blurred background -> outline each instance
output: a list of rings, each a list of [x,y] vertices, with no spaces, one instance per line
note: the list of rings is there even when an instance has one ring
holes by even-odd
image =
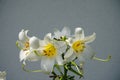
[[[23,71],[21,67],[21,63],[19,61],[19,48],[18,50],[15,44],[16,40],[18,40],[18,34],[21,30],[22,29],[27,29],[31,31],[27,35],[32,36],[34,35],[39,38],[43,40],[44,35],[49,32],[53,32],[54,28],[57,28],[61,30],[64,26],[66,26],[70,27],[72,33],[74,33],[74,28],[78,27],[82,27],[85,31],[85,36],[90,35],[94,32],[96,32],[97,36],[95,41],[94,42],[90,44],[94,50],[97,54],[95,55],[97,56],[104,59],[109,55],[113,57],[112,58],[109,63],[108,61],[107,63],[91,60],[93,61],[87,61],[84,67],[85,74],[84,75],[84,79],[81,80],[120,80],[120,41],[120,0],[0,0],[0,71],[6,71],[7,73],[7,80],[49,80],[49,76],[42,74],[44,73],[28,73]],[[40,62],[36,62],[38,63],[30,63],[30,67],[33,69],[37,69],[40,68]],[[78,78],[75,79],[78,80]]]

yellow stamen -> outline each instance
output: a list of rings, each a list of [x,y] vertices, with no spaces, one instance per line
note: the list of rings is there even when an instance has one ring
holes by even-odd
[[[44,46],[45,49],[43,51],[43,55],[48,57],[52,57],[56,56],[56,49],[54,45],[52,44],[46,44],[48,45]]]
[[[84,51],[85,45],[84,41],[78,40],[79,41],[75,41],[72,46],[72,47],[76,53],[80,53]]]
[[[29,42],[26,42],[25,45],[26,48],[30,47],[29,46]]]
[[[29,49],[30,45],[28,41],[26,43],[25,41],[24,47],[25,45],[24,51]]]

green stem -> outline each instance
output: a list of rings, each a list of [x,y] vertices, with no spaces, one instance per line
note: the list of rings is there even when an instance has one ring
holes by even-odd
[[[76,71],[71,67],[70,66],[69,64],[68,66],[70,67],[67,67],[67,65],[65,67],[66,69],[71,71],[72,72],[80,76],[81,77],[84,75]]]
[[[52,73],[53,75],[57,75],[53,70]]]
[[[64,75],[66,78],[68,70],[66,68],[64,64]]]
[[[70,70],[69,68],[70,71],[80,76],[82,76],[82,75],[78,73],[78,72],[71,68]]]
[[[55,80],[55,79],[57,76],[57,75],[53,70],[52,72],[53,76],[49,76],[50,78],[54,78],[52,79]]]
[[[62,77],[61,76],[60,80],[67,80],[67,75],[68,69],[66,68],[66,64],[64,64],[63,68],[64,66],[64,73]]]
[[[39,54],[35,49],[34,52],[37,56],[41,56],[41,54]]]
[[[58,71],[59,71],[62,76],[63,74],[59,66],[59,65],[56,64],[55,66]]]
[[[72,61],[71,63],[75,66],[77,70],[80,75],[83,75],[81,71],[79,69],[78,65],[74,62]]]

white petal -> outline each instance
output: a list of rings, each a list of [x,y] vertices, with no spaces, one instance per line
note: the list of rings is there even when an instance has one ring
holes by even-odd
[[[70,34],[70,29],[68,27],[64,27],[62,31],[60,32],[62,32],[62,36],[69,36]]]
[[[73,52],[73,49],[71,48],[65,53],[64,58],[68,58],[72,56]]]
[[[18,40],[24,41],[25,39],[23,38],[25,38],[24,34],[24,30],[22,29],[19,33],[18,38],[20,39]]]
[[[20,59],[20,61],[26,60],[27,55],[28,57],[29,51],[25,51],[21,50],[19,55]]]
[[[63,61],[62,56],[58,55],[56,56],[56,60],[58,64],[59,65],[63,65]]]
[[[73,55],[69,58],[70,61],[74,60],[77,56],[75,54],[71,54]]]
[[[75,38],[79,39],[83,39],[84,37],[84,30],[82,28],[78,27],[79,28],[75,28]]]
[[[53,34],[49,33],[45,35],[44,40],[49,43],[50,41],[51,43],[51,35]]]
[[[30,41],[30,48],[31,46],[34,50],[35,49],[39,48],[39,39],[37,37],[33,36],[32,38],[31,36],[29,43]]]
[[[55,38],[59,39],[61,35],[61,32],[59,30],[55,30],[54,33],[54,38]]]
[[[46,72],[52,72],[55,61],[55,59],[53,58],[42,57],[41,60],[41,69]]]
[[[94,41],[96,37],[96,33],[93,33],[93,34],[89,36],[84,38],[84,41],[87,43],[93,42]]]
[[[24,55],[24,51],[22,49],[19,54],[20,61],[21,61],[27,57]]]
[[[29,37],[27,34],[29,30],[25,30],[25,34],[26,38],[30,38]]]
[[[86,47],[83,53],[80,53],[82,54],[78,57],[85,60],[90,59],[91,59],[95,54],[91,47],[87,45],[86,46]]]
[[[19,47],[22,49],[24,48],[24,43],[20,41],[17,41]]]
[[[69,62],[74,60],[77,56],[73,53],[70,57],[66,58],[65,57],[65,62]]]
[[[25,42],[28,38],[26,35],[27,32],[22,29],[21,32],[20,31],[18,36],[20,41],[21,40],[23,42]]]
[[[36,55],[32,50],[30,53],[26,58],[28,61],[36,61],[40,60],[41,57]]]
[[[74,40],[75,39],[69,38],[66,40],[67,44],[70,44],[68,45],[72,46],[72,44]]]
[[[70,36],[70,29],[67,27],[65,27],[61,30],[63,31],[55,30],[54,32],[55,37],[54,35],[54,37],[58,39],[62,36]]]
[[[65,42],[63,41],[54,41],[54,45],[55,45],[57,49],[59,54],[61,54],[66,51],[67,46]]]
[[[39,44],[41,48],[42,45],[42,47],[48,44],[44,41],[46,40],[39,40]]]

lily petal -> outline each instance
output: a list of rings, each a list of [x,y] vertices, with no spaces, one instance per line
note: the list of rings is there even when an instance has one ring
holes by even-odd
[[[53,34],[49,33],[45,35],[47,36],[44,37],[44,39],[47,43],[51,42],[51,35]]]
[[[21,50],[19,55],[20,59],[20,61],[25,61],[29,53],[29,51],[25,51]]]
[[[24,42],[28,39],[27,34],[28,31],[26,30],[25,32],[22,28],[21,33],[20,31],[18,37],[20,41]]]
[[[59,55],[57,55],[56,60],[58,64],[59,65],[63,65],[63,60],[61,56]]]
[[[73,52],[73,49],[71,48],[65,53],[64,58],[70,58],[68,57],[72,56]]]
[[[54,38],[58,38],[56,39],[60,38],[61,34],[62,33],[58,30],[55,30],[54,33]]]
[[[24,34],[24,30],[22,28],[21,32],[19,32],[18,38],[20,39],[18,40],[24,41],[25,39],[23,38],[25,38]]]
[[[69,44],[71,47],[74,40],[75,41],[74,39],[70,38],[69,37],[66,41],[68,45]]]
[[[30,48],[31,46],[34,50],[35,49],[39,48],[39,39],[37,37],[33,36],[32,38],[31,36],[29,43],[30,41]]]
[[[65,52],[67,47],[66,43],[63,41],[54,41],[54,45],[57,47],[59,55],[60,54],[61,54]]]
[[[36,61],[40,60],[41,57],[36,55],[32,50],[29,55],[28,55],[26,59],[29,61]]]
[[[68,27],[64,27],[61,32],[62,34],[62,36],[69,36],[70,34],[70,29]]]
[[[41,60],[41,69],[45,71],[46,72],[52,72],[55,61],[55,59],[54,58],[50,59],[52,58],[42,57]]]
[[[25,30],[25,34],[26,38],[30,38],[29,37],[27,34],[29,30]]]
[[[83,60],[84,61],[92,58],[95,54],[91,47],[87,45],[86,46],[86,47],[84,51],[80,56],[79,54],[79,60],[82,61]]]
[[[62,36],[69,36],[70,34],[70,29],[67,27],[65,27],[61,30],[63,31],[55,30],[54,33],[55,36],[54,37],[58,39]]]
[[[84,41],[87,43],[93,42],[94,41],[96,37],[96,33],[94,32],[93,34],[84,38]]]
[[[17,46],[21,48],[19,49],[23,49],[24,47],[23,43],[21,41],[17,41],[18,46],[17,44]]]
[[[74,60],[77,56],[74,54],[73,53],[70,57],[66,58],[65,57],[65,62],[69,62]]]
[[[79,28],[75,28],[75,38],[80,39],[84,39],[84,30],[82,28],[78,27]]]

